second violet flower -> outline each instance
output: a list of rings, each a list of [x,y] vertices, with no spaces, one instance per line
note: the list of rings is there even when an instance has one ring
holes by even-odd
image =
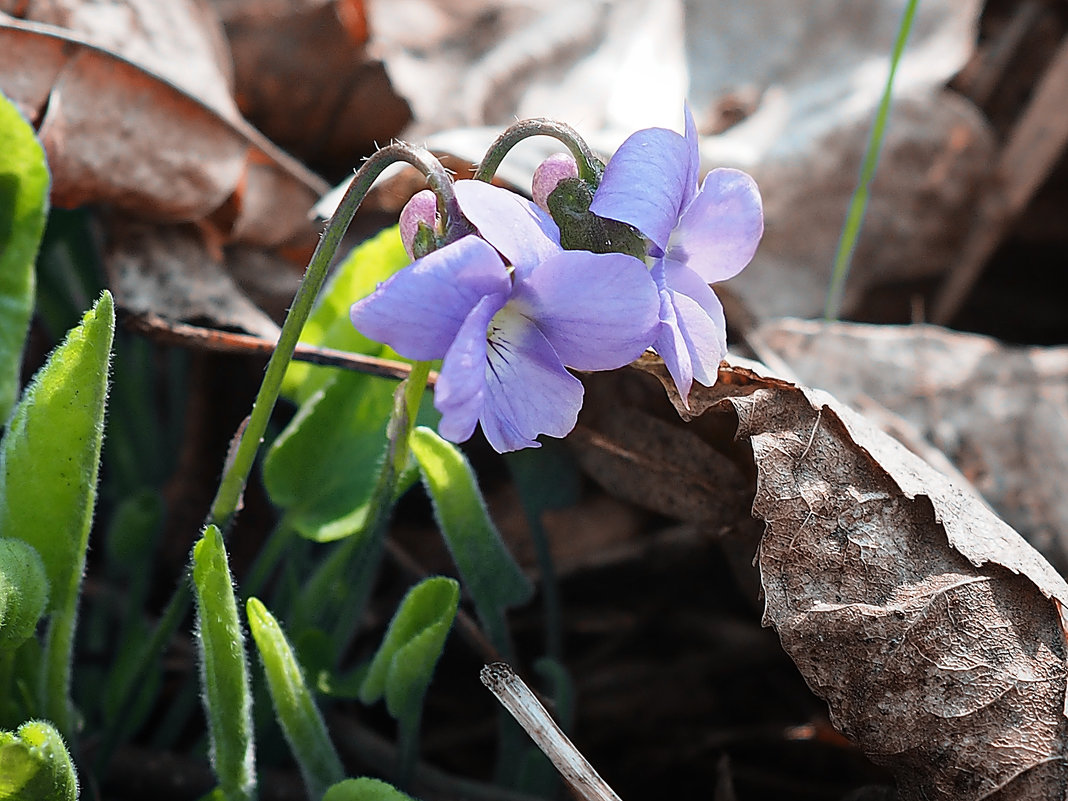
[[[719,363],[727,352],[725,320],[722,305],[708,284],[730,279],[751,261],[763,232],[763,210],[758,188],[750,176],[736,169],[720,168],[710,171],[698,188],[700,160],[696,127],[687,107],[685,136],[663,128],[644,129],[630,136],[610,160],[590,206],[591,213],[633,226],[649,240],[648,262],[659,293],[659,325],[654,345],[669,371],[685,403],[694,380],[709,387],[716,382]]]
[[[364,335],[388,344],[404,357],[419,360],[443,359],[433,402],[442,415],[438,433],[455,443],[468,439],[479,422],[488,441],[499,452],[537,446],[540,433],[562,438],[575,426],[583,395],[582,383],[566,369],[603,370],[618,368],[636,359],[653,341],[659,322],[658,290],[644,263],[630,256],[561,249],[557,224],[536,205],[510,192],[479,181],[459,181],[453,186],[462,212],[478,231],[432,252],[390,278],[351,309],[352,322]]]

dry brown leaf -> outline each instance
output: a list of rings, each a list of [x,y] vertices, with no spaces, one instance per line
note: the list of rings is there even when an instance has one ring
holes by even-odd
[[[346,171],[375,149],[376,143],[387,143],[409,122],[410,114],[407,103],[394,92],[381,62],[368,54],[368,29],[362,0],[291,0],[265,3],[261,0],[212,0],[224,22],[233,56],[238,103],[247,118],[286,150],[314,164]]]
[[[307,213],[326,187],[324,183],[238,117],[233,117],[163,78],[71,32],[2,15],[0,19],[0,88],[27,116],[38,129],[53,175],[53,203],[67,208],[88,203],[105,203],[139,217],[171,222],[210,220],[224,239],[265,246],[314,241],[317,233]]]
[[[722,449],[733,447],[722,431],[736,423],[738,441],[749,444],[757,481],[752,513],[766,524],[756,559],[765,596],[765,623],[775,627],[785,648],[812,689],[827,701],[833,723],[876,761],[895,772],[902,798],[956,800],[1066,798],[1068,767],[1065,758],[1066,639],[1064,606],[1068,599],[1068,584],[1039,554],[977,498],[955,486],[913,454],[827,394],[724,363],[715,387],[695,389],[684,408],[660,359],[646,358],[637,365],[661,381],[682,420],[672,437]],[[586,376],[590,405],[579,422],[604,436],[623,408],[636,407],[663,420],[670,408],[647,381],[624,374]],[[662,474],[629,498],[642,506]],[[618,432],[616,444],[626,447],[626,432]]]
[[[105,260],[109,284],[121,309],[135,315],[156,315],[163,308],[167,320],[253,334],[275,341],[280,329],[235,283],[225,264],[221,253],[213,252],[195,226],[165,226],[116,218],[108,221]]]
[[[1010,347],[984,336],[950,331],[934,326],[879,326],[786,319],[763,325],[755,335],[784,359],[800,380],[833,393],[838,399],[862,411],[869,398],[907,420],[920,434],[944,452],[998,513],[1064,571],[1068,564],[1068,498],[1062,490],[1063,477],[1068,474],[1068,347]]]

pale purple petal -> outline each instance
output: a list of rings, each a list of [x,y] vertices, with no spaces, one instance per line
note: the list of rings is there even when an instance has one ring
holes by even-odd
[[[604,175],[589,209],[598,216],[623,222],[633,226],[662,249],[666,249],[670,235],[679,219],[687,193],[688,182],[691,178],[689,168],[689,146],[685,138],[670,130],[650,127],[632,134],[620,147],[607,164]]]
[[[462,212],[477,229],[484,239],[494,246],[523,275],[545,259],[561,251],[559,229],[549,215],[532,202],[512,192],[481,181],[461,180],[453,185]]]
[[[555,153],[546,158],[535,170],[532,180],[532,196],[536,205],[544,210],[548,211],[547,198],[556,188],[562,180],[578,177],[578,166],[573,156],[569,153]]]
[[[409,257],[414,259],[413,242],[418,230],[419,223],[423,223],[432,229],[436,229],[437,219],[437,200],[433,191],[426,189],[416,193],[401,210],[399,218],[399,230],[403,245]]]
[[[699,139],[694,119],[689,104],[685,103],[685,136],[687,151],[687,160],[686,165],[687,171],[684,185],[685,193],[679,208],[684,212],[693,200],[697,193],[700,167],[700,156]]]
[[[684,403],[688,407],[688,395],[693,381],[693,370],[685,340],[679,326],[671,292],[663,287],[660,292],[660,321],[654,346],[656,351],[661,357],[675,384]]]
[[[726,328],[722,305],[714,293],[701,277],[683,265],[666,261],[661,263],[664,269],[664,285],[668,292],[675,320],[676,335],[684,344],[694,380],[708,387],[717,381],[719,364],[727,352],[726,339]]]
[[[468,315],[483,296],[510,292],[510,278],[498,253],[487,243],[475,236],[467,236],[425,256],[379,285],[375,292],[351,306],[350,316],[354,326],[367,337],[390,346],[400,354],[410,359],[425,360],[442,358]]]
[[[708,173],[699,192],[680,220],[667,251],[668,258],[683,261],[709,283],[726,280],[741,271],[752,259],[763,232],[763,216],[761,199],[755,182],[747,173],[729,168],[719,168]]]
[[[645,264],[633,257],[618,253],[596,254],[583,251],[565,251],[545,261],[527,277],[516,284],[511,305],[536,323],[565,365],[579,370],[608,370],[630,363],[652,344],[658,320],[659,299],[656,286]]]
[[[564,368],[554,350],[537,328],[523,315],[513,310],[510,303],[496,315],[491,326],[488,371],[486,377],[487,395],[480,421],[487,439],[499,453],[538,445],[535,438],[541,434],[563,438],[574,428],[583,397],[583,385]]]
[[[487,384],[487,333],[491,319],[504,305],[507,299],[506,294],[495,294],[482,298],[470,312],[457,333],[455,339],[445,355],[435,388],[434,405],[442,414],[438,430],[442,437],[453,442],[466,441],[473,432],[485,404]]]

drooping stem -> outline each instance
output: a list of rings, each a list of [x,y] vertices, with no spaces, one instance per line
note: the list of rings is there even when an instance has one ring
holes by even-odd
[[[207,521],[225,530],[232,521],[281,388],[283,378],[302,330],[311,312],[313,304],[325,280],[328,268],[345,232],[372,184],[387,166],[397,161],[406,161],[421,170],[438,199],[439,210],[445,223],[446,239],[455,236],[464,223],[452,189],[451,179],[442,165],[425,149],[402,143],[396,143],[380,149],[368,159],[355,175],[318,243],[282,328],[277,345],[270,359],[246,427],[234,452],[227,464]]]
[[[507,153],[521,141],[532,136],[545,135],[556,139],[565,145],[574,157],[578,166],[579,178],[594,185],[598,184],[604,171],[604,166],[574,129],[563,123],[544,118],[533,118],[517,122],[504,131],[493,143],[473,174],[475,179],[485,181],[491,180]]]
[[[428,186],[435,192],[445,228],[446,238],[451,241],[467,232],[468,224],[459,211],[449,174],[437,159],[425,149],[403,143],[395,143],[377,151],[357,171],[317,245],[283,326],[276,346],[269,360],[262,383],[238,445],[228,462],[205,524],[215,523],[224,532],[232,522],[280,390],[284,374],[337,249],[360,204],[379,175],[392,163],[402,161],[412,164],[426,176]],[[97,757],[98,768],[105,766],[121,736],[121,725],[145,685],[144,678],[188,611],[192,595],[187,566],[152,634],[140,649],[133,672],[121,690],[115,706],[117,714],[105,731]],[[423,384],[417,394],[420,398],[430,372],[428,364],[412,371]]]

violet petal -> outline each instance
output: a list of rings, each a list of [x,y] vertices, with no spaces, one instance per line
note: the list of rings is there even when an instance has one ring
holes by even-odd
[[[514,266],[519,274],[525,274],[551,255],[560,252],[559,229],[549,215],[530,201],[512,192],[481,181],[461,180],[454,183],[454,190],[462,212],[478,230],[482,237],[492,245]]]
[[[421,360],[442,358],[470,312],[483,296],[510,292],[510,278],[498,253],[484,241],[474,236],[467,236],[422,258],[384,282],[369,296],[352,305],[350,315],[353,325],[365,336],[388,345],[407,358]]]
[[[599,216],[630,224],[662,249],[666,249],[670,235],[679,219],[689,180],[689,146],[685,138],[670,130],[650,127],[632,134],[620,147],[609,161],[590,207],[591,211]]]
[[[761,199],[755,182],[747,173],[729,168],[718,168],[708,173],[698,194],[683,215],[673,235],[667,253],[668,257],[678,261],[683,261],[709,283],[726,280],[741,271],[752,259],[763,232],[763,216]]]

